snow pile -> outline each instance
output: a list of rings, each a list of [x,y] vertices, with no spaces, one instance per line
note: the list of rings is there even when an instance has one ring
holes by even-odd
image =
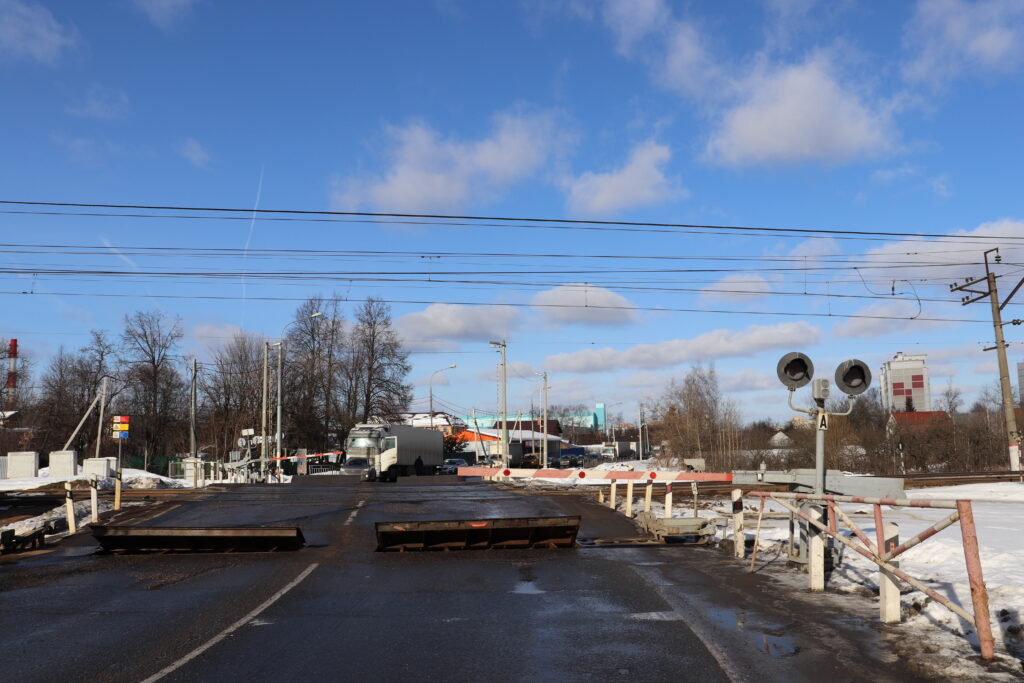
[[[91,476],[82,474],[79,466],[79,474],[71,477],[62,477],[52,478],[48,476],[48,468],[42,468],[38,477],[26,478],[0,479],[0,491],[22,490],[26,491],[46,487],[51,490],[53,484],[69,481],[73,482],[73,488],[77,489],[87,487]],[[170,478],[143,470],[128,468],[122,470],[122,487],[127,488],[137,489],[150,488],[186,488],[187,486],[183,481]],[[100,489],[113,489],[115,481],[113,477],[100,477]]]
[[[26,534],[51,523],[55,534],[68,532],[66,512],[66,506],[62,504],[40,515],[5,525],[0,525],[0,531],[13,529],[17,535]],[[91,501],[76,501],[74,505],[76,523],[79,529],[85,526],[91,522]],[[113,500],[99,498],[97,507],[98,511],[102,513],[113,509]],[[132,506],[145,505],[145,502],[130,502],[122,504],[122,508]]]
[[[607,462],[601,463],[593,467],[594,470],[617,471],[646,471],[659,468],[655,467],[653,460],[646,460],[623,461],[615,462]]]

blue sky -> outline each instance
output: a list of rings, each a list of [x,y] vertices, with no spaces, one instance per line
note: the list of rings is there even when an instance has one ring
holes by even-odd
[[[906,2],[774,0],[761,3],[575,2],[218,3],[211,0],[127,0],[94,4],[0,0],[0,200],[519,216],[940,234],[954,238],[832,239],[819,235],[557,230],[511,227],[157,219],[0,214],[4,244],[85,245],[88,255],[4,247],[0,336],[14,336],[40,365],[60,346],[79,347],[91,328],[117,329],[127,311],[158,308],[183,318],[187,351],[203,356],[240,328],[276,336],[298,302],[260,300],[320,295],[429,302],[393,304],[396,323],[413,351],[415,395],[427,396],[426,379],[436,368],[459,365],[435,381],[435,393],[454,407],[494,410],[494,355],[486,341],[505,337],[509,342],[511,410],[526,410],[537,395],[536,370],[551,373],[551,402],[618,403],[627,416],[695,362],[713,362],[745,418],[789,415],[773,367],[782,352],[803,349],[827,372],[845,357],[860,356],[874,368],[897,351],[928,353],[936,396],[950,379],[972,397],[996,378],[986,306],[960,307],[947,283],[979,272],[983,249],[1001,247],[1000,286],[1009,291],[1021,266],[1022,84],[1024,5],[1014,0]],[[217,257],[138,254],[142,246],[234,250]],[[403,251],[378,256],[260,254],[259,250]],[[197,270],[235,273],[226,278],[156,277],[140,273]],[[83,267],[122,271],[132,277],[30,272]],[[241,271],[301,271],[305,279],[240,278]],[[344,279],[355,271],[390,272],[404,283]],[[519,254],[626,255],[637,259],[523,257]],[[651,272],[684,268],[715,272]]]

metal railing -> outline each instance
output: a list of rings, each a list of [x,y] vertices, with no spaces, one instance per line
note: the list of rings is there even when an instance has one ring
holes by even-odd
[[[877,565],[880,572],[880,590],[886,581],[901,580],[947,608],[976,629],[982,658],[990,661],[994,656],[994,645],[987,591],[983,577],[977,535],[971,500],[935,500],[882,498],[778,492],[748,492],[747,495],[759,498],[758,520],[750,566],[752,572],[755,563],[761,523],[766,500],[770,500],[781,506],[810,526]],[[900,569],[894,560],[905,552],[959,521],[972,600],[973,614]],[[951,514],[901,544],[896,537],[886,537],[882,506],[890,506],[954,510]],[[875,542],[839,507],[838,503],[857,503],[873,505],[876,538]],[[793,503],[799,501],[814,506],[825,506],[829,514],[826,522]],[[736,555],[742,554],[743,526],[742,513],[734,516],[734,537],[740,544]],[[839,532],[838,519],[847,526],[859,543]],[[813,568],[809,569],[812,590],[822,590],[814,584],[816,579],[823,582],[823,576],[816,577]],[[886,602],[883,598],[881,607],[885,621]],[[894,593],[898,612],[899,588]]]

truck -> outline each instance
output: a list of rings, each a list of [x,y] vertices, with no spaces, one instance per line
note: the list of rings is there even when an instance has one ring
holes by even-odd
[[[604,442],[600,454],[603,459],[610,460],[627,459],[632,453],[627,442],[616,441],[612,442]]]
[[[444,457],[443,435],[439,431],[403,425],[381,424],[357,424],[350,431],[345,443],[346,457],[367,457],[372,464],[372,469],[367,478],[372,481],[396,481],[399,476],[407,476],[415,471],[415,460],[420,457],[425,471],[433,473],[442,465]]]

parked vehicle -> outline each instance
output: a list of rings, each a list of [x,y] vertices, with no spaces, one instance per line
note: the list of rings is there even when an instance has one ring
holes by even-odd
[[[528,454],[523,456],[520,466],[524,468],[539,468],[541,464],[539,456],[535,454]]]
[[[363,457],[350,457],[340,466],[340,474],[350,476],[359,476],[362,481],[376,481],[376,472],[369,458]]]
[[[469,465],[464,459],[454,458],[445,459],[441,469],[441,474],[457,474],[458,467],[468,467]]]
[[[427,471],[435,471],[442,465],[444,452],[443,435],[439,431],[402,425],[376,424],[357,424],[349,433],[344,447],[350,457],[366,457],[372,463],[378,481],[395,481],[400,476],[407,476],[414,472],[417,457]]]
[[[608,460],[614,460],[625,459],[630,456],[632,452],[629,447],[629,443],[617,441],[615,442],[605,442],[602,447],[601,452],[601,457]]]

